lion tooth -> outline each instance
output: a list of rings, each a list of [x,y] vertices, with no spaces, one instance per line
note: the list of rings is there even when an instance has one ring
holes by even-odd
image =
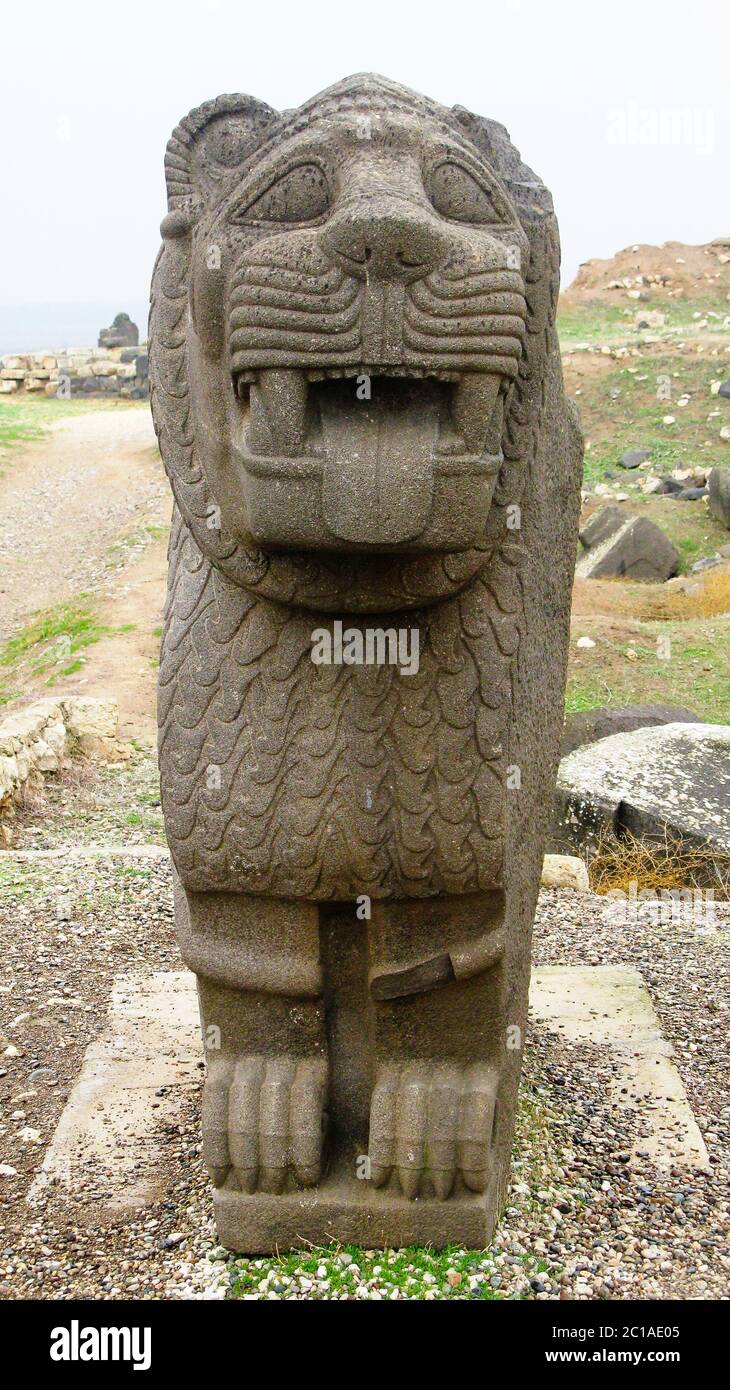
[[[274,453],[274,445],[268,418],[258,384],[255,380],[250,387],[250,411],[246,433],[246,442],[251,453],[258,455],[269,456]]]
[[[285,456],[295,456],[303,451],[307,420],[308,387],[305,372],[299,369],[277,369],[260,370],[257,382],[251,393],[252,399],[251,418],[252,422],[251,445],[258,453],[257,441],[259,437],[270,445],[267,452]],[[261,409],[264,417],[263,421],[258,417]]]
[[[486,441],[486,453],[493,455],[501,454],[506,392],[500,389],[498,398],[489,422]]]
[[[454,388],[452,406],[452,418],[457,433],[464,441],[467,452],[481,454],[485,452],[493,411],[500,387],[500,378],[497,374],[468,373],[461,376]]]

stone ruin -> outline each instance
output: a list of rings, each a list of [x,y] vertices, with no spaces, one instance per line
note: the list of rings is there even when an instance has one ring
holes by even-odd
[[[168,206],[152,287],[150,375],[154,419],[175,502],[159,694],[160,753],[164,814],[174,865],[177,928],[184,960],[197,976],[207,1062],[202,1141],[222,1243],[251,1253],[333,1240],[373,1246],[457,1242],[483,1248],[506,1195],[527,1008],[531,930],[559,745],[581,472],[581,436],[564,393],[555,330],[560,245],[550,195],[496,122],[433,102],[379,76],[358,75],[283,114],[248,96],[221,96],[187,115],[166,147]]]
[[[98,340],[98,347],[110,349],[115,348],[136,347],[139,343],[139,331],[137,325],[131,321],[130,316],[125,312],[120,312],[115,317],[111,326],[100,330]]]

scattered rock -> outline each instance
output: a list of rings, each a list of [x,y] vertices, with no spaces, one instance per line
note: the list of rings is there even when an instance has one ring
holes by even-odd
[[[679,564],[679,555],[674,545],[655,524],[645,517],[637,516],[626,517],[617,507],[603,508],[591,517],[580,533],[580,539],[587,552],[577,563],[576,576],[580,578],[609,578],[625,576],[635,580],[663,582],[676,572]]]
[[[23,1143],[27,1143],[36,1144],[40,1142],[41,1138],[41,1132],[31,1126],[25,1126],[17,1133],[17,1138]]]
[[[544,858],[541,879],[541,887],[573,889],[582,892],[589,892],[588,872],[585,862],[576,856],[557,854],[546,854]]]
[[[579,532],[579,540],[585,549],[590,549],[599,545],[622,525],[626,519],[625,513],[616,506],[604,506],[593,512]]]
[[[661,487],[657,490],[659,495],[671,495],[676,496],[684,490],[683,483],[672,477],[666,477],[662,479]]]
[[[730,399],[730,379],[727,379],[720,384],[717,393],[727,399]]]
[[[622,453],[618,461],[619,465],[624,469],[631,470],[639,467],[641,463],[650,457],[651,451],[644,448],[639,448]]]

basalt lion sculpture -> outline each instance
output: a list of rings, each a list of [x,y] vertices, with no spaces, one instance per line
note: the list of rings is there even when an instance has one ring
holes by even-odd
[[[177,926],[184,959],[197,976],[208,1067],[203,1099],[203,1144],[223,1244],[250,1252],[334,1239],[372,1245],[487,1243],[506,1188],[527,1003],[531,929],[558,751],[579,491],[581,439],[563,388],[554,322],[560,263],[557,228],[548,191],[522,162],[503,127],[460,108],[446,109],[379,76],[359,75],[282,114],[247,96],[223,96],[196,109],[177,126],[166,151],[168,209],[152,287],[150,371],[154,420],[175,500],[159,693],[160,759],[165,820],[174,866]],[[313,660],[313,634],[338,627],[348,640],[329,662]],[[419,656],[407,669],[387,658],[392,636],[406,632]]]

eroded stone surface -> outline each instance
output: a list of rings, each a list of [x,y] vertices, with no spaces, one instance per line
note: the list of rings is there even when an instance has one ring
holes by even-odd
[[[584,861],[576,856],[557,854],[545,854],[541,878],[541,887],[552,887],[571,888],[581,892],[589,891],[589,881],[587,868]]]
[[[609,830],[628,830],[639,836],[665,836],[690,845],[710,845],[725,852],[730,851],[730,725],[676,723],[617,734],[576,750],[560,761],[556,792],[556,819],[552,838],[557,847],[591,848],[599,836]]]
[[[77,751],[87,756],[117,760],[129,757],[129,747],[117,738],[118,722],[118,707],[113,699],[72,696],[66,696],[58,699],[50,698],[38,700],[20,710],[9,713],[0,722],[0,808],[22,794],[29,784],[42,782],[44,774],[58,772],[71,752]]]
[[[166,156],[169,209],[152,287],[150,374],[154,420],[176,501],[159,693],[162,804],[177,877],[177,923],[184,959],[198,975],[204,1024],[219,1031],[204,1101],[203,1134],[222,1235],[245,1251],[285,1240],[307,1210],[307,1238],[485,1243],[507,1181],[520,1055],[505,1046],[506,1027],[525,1018],[530,935],[558,745],[581,464],[579,432],[563,392],[554,323],[560,255],[550,196],[495,122],[436,104],[385,79],[360,74],[282,115],[249,96],[223,96],[189,114],[174,131]],[[418,654],[417,670],[387,661],[313,663],[313,635],[341,625],[367,648],[368,634],[405,633]]]

